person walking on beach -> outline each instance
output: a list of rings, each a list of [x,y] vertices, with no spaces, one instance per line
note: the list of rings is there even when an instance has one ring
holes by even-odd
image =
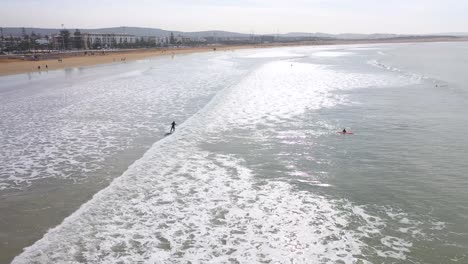
[[[171,124],[170,134],[171,132],[171,135],[174,131],[175,133],[175,128],[176,124],[174,120]]]

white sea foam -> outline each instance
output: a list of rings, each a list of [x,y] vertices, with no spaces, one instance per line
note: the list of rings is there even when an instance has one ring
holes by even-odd
[[[48,232],[46,236],[15,259],[13,263],[46,263],[53,261],[76,263],[83,261],[91,263],[148,262],[152,259],[160,263],[184,263],[188,261],[222,263],[236,260],[242,263],[264,261],[283,262],[292,259],[299,263],[306,263],[311,260],[324,261],[341,261],[345,263],[353,263],[361,245],[353,231],[343,232],[342,228],[348,225],[347,215],[338,210],[333,203],[322,197],[305,192],[293,191],[287,183],[271,182],[260,187],[254,185],[253,173],[242,165],[242,161],[230,156],[217,155],[199,150],[183,139],[177,138],[183,141],[180,147],[173,148],[175,141],[166,140],[148,153],[126,173],[58,227]],[[186,161],[180,165],[180,160]]]
[[[337,95],[334,91],[376,86],[383,87],[407,84],[408,80],[399,79],[383,75],[340,72],[333,70],[326,66],[302,63],[294,63],[292,67],[290,62],[282,61],[268,63],[245,78],[235,88],[225,93],[223,105],[226,113],[217,117],[225,122],[218,121],[217,124],[224,124],[218,128],[230,129],[232,127],[251,127],[261,125],[268,126],[278,121],[285,120],[302,114],[306,111],[328,107],[332,107],[338,104],[347,102],[343,95]]]
[[[316,52],[312,54],[313,56],[324,57],[336,57],[347,56],[355,54],[356,53],[351,52],[339,51],[319,51],[321,52]]]
[[[158,263],[184,263],[188,261],[223,263],[233,259],[242,262],[272,261],[283,262],[293,258],[302,263],[314,258],[321,261],[339,260],[352,264],[355,255],[359,253],[358,242],[352,231],[343,233],[341,227],[347,225],[347,216],[335,209],[335,205],[326,199],[306,192],[294,192],[288,184],[274,181],[262,186],[256,186],[252,171],[242,165],[243,161],[231,156],[219,155],[201,150],[196,145],[196,138],[201,135],[193,128],[199,120],[191,120],[190,133],[186,130],[159,142],[137,162],[121,177],[114,181],[110,187],[97,194],[93,199],[34,245],[28,248],[25,253],[15,259],[13,263],[47,263],[51,261],[68,262],[114,263],[118,261],[133,262],[154,260]]]
[[[375,47],[369,46],[371,47],[362,46],[364,47],[358,47],[350,48],[347,50],[362,51],[367,51],[372,50],[370,51],[376,50],[380,50],[383,48],[381,47]]]
[[[426,76],[422,75],[405,71],[396,67],[390,66],[383,63],[377,60],[371,60],[367,62],[370,65],[380,68],[390,71],[400,74],[402,78],[411,80],[414,83],[419,83],[423,80],[425,80],[430,79]]]
[[[244,56],[246,58],[289,58],[302,57],[305,55],[296,53],[283,49],[277,49],[273,51],[269,50],[260,52],[258,52]]]
[[[382,86],[396,84],[383,75],[337,72],[327,67],[302,63],[270,62],[251,73],[238,84],[224,90],[202,110],[179,126],[176,133],[158,142],[139,160],[109,186],[56,227],[14,259],[13,263],[189,263],[254,263],[258,262],[277,263],[369,263],[361,250],[365,247],[364,238],[377,238],[383,250],[378,249],[376,253],[382,256],[403,260],[411,245],[402,238],[381,235],[379,231],[387,226],[385,219],[369,214],[364,206],[356,206],[345,200],[334,200],[306,191],[297,190],[288,181],[278,180],[265,181],[257,177],[255,170],[248,167],[245,160],[233,154],[222,154],[201,148],[201,143],[218,141],[224,132],[236,129],[252,129],[259,125],[269,128],[273,124],[292,119],[308,110],[333,106],[346,101],[343,96],[337,95],[332,91],[372,86]],[[319,185],[328,186],[307,173],[290,166],[296,179]],[[304,134],[276,133],[279,138],[304,139]],[[261,139],[262,131],[252,137]]]
[[[161,135],[172,118],[182,120],[195,112],[193,101],[199,98],[212,96],[220,87],[219,83],[229,85],[239,73],[229,60],[210,58],[209,64],[204,60],[203,66],[198,66],[200,71],[194,71],[187,74],[179,72],[189,68],[194,64],[198,65],[196,60],[191,63],[167,63],[162,67],[155,67],[162,63],[139,65],[136,69],[126,72],[100,76],[99,78],[79,82],[71,78],[54,77],[53,79],[29,83],[29,93],[19,96],[23,91],[18,89],[5,96],[0,98],[0,158],[0,189],[24,188],[41,179],[52,178],[76,180],[84,179],[102,168],[105,160],[121,151],[131,151],[137,139]]]

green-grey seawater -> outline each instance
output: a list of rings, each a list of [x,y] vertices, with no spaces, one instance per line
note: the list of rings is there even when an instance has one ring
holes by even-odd
[[[468,85],[468,43],[460,42],[275,48],[187,55],[63,71],[3,77],[0,86],[1,120],[0,167],[0,214],[1,262],[14,259],[13,263],[394,263],[468,263],[468,138]],[[178,125],[174,134],[165,136],[173,119]],[[344,127],[353,134],[338,134]]]

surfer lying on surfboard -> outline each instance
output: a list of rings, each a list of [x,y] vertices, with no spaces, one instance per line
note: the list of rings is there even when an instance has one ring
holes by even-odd
[[[338,132],[336,133],[343,134],[354,134],[352,132],[348,132],[345,128],[340,132]]]

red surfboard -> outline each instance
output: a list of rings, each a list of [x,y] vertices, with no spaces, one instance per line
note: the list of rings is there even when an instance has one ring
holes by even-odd
[[[336,133],[344,135],[349,134],[355,134],[352,132],[343,132],[341,131]]]

